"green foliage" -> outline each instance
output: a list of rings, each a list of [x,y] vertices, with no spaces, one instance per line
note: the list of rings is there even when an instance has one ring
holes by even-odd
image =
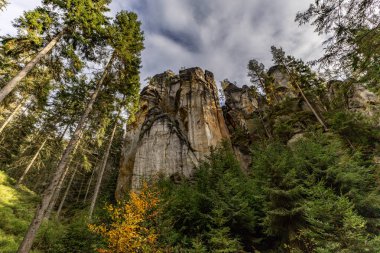
[[[52,221],[46,221],[42,226],[39,231],[33,248],[38,250],[39,251],[49,253],[61,252],[65,252],[65,247],[62,243],[62,240],[66,232],[65,230],[66,230],[65,226],[59,222],[55,220],[50,220]]]
[[[233,252],[258,250],[264,252],[375,252],[379,251],[380,205],[379,189],[377,181],[378,169],[359,152],[352,153],[339,134],[313,132],[288,146],[274,140],[268,140],[264,143],[255,143],[252,152],[252,167],[249,174],[242,173],[232,151],[226,143],[212,152],[208,158],[197,170],[191,179],[175,183],[165,180],[160,181],[163,210],[160,218],[159,227],[161,243],[179,251],[184,250],[190,252]]]
[[[338,196],[333,193],[331,189],[326,189],[321,182],[319,184],[311,187],[308,192],[309,199],[305,203],[305,216],[309,225],[307,228],[304,228],[299,231],[299,238],[307,249],[317,252],[360,252],[362,249],[369,248],[365,245],[368,240],[365,230],[366,224],[365,219],[357,214],[352,203],[346,197]]]
[[[15,20],[14,26],[18,29],[19,35],[22,39],[22,36],[25,41],[28,41],[38,47],[42,46],[43,41],[46,34],[53,25],[56,25],[57,21],[57,15],[53,12],[41,7],[37,7],[36,9],[30,11],[24,12],[24,15],[19,18]],[[29,47],[32,45],[28,45]]]
[[[9,177],[2,171],[0,171],[0,247],[0,251],[6,253],[12,253],[16,251],[33,216],[32,210],[35,208],[38,198],[33,192],[24,187],[16,188],[14,187],[15,181]]]
[[[315,96],[325,91],[325,87],[323,79],[319,78],[316,72],[312,71],[309,65],[305,64],[301,59],[297,59],[290,55],[286,55],[282,48],[276,48],[275,46],[271,46],[271,51],[273,58],[273,62],[278,65],[281,71],[288,76],[290,84],[298,93],[298,89],[297,84],[306,92],[304,93],[310,92],[309,93],[313,92]]]
[[[250,78],[251,83],[255,84],[257,86],[255,87],[259,87],[266,92],[267,88],[266,82],[269,76],[267,74],[265,70],[265,66],[261,63],[260,64],[257,60],[253,59],[254,60],[250,60],[248,64],[248,75]]]
[[[264,215],[260,222],[266,235],[275,238],[279,249],[291,249],[297,252],[356,252],[360,249],[375,252],[368,244],[379,232],[379,208],[380,200],[376,178],[377,168],[366,164],[358,153],[352,157],[338,137],[330,134],[316,134],[305,138],[293,144],[291,148],[278,143],[273,143],[261,148],[254,150],[252,172],[255,176],[253,180],[253,185]]]
[[[64,253],[67,252],[85,253],[90,252],[96,252],[96,249],[104,246],[98,236],[93,233],[89,231],[87,226],[88,222],[87,217],[86,219],[87,212],[85,213],[77,213],[75,219],[70,220],[68,225],[66,227],[66,233],[62,237],[61,243],[63,248],[60,252]]]
[[[380,138],[380,131],[378,126],[367,117],[361,114],[345,110],[337,110],[335,111],[330,111],[326,114],[326,118],[327,122],[333,131],[338,134],[350,141],[354,147],[366,153],[375,153],[376,149],[378,149],[378,142],[377,142]]]
[[[242,172],[236,160],[232,151],[226,143],[224,146],[213,151],[208,159],[196,172],[191,181],[183,182],[179,185],[165,181],[162,186],[164,207],[163,214],[163,222],[162,240],[169,245],[185,248],[195,247],[217,252],[236,252],[242,248],[243,240],[248,246],[252,240],[251,236],[255,233],[256,216],[254,197],[248,184],[248,180]]]
[[[316,0],[306,11],[297,13],[296,20],[301,24],[310,23],[315,26],[315,31],[321,34],[327,34],[327,38],[325,41],[325,55],[317,61],[323,65],[326,69],[334,71],[336,75],[355,75],[378,91],[380,74],[378,65],[380,54],[380,50],[378,46],[380,33],[379,25],[380,21],[380,16],[377,10],[380,3],[378,0],[334,0],[324,1]]]
[[[9,253],[16,252],[19,245],[29,225],[34,213],[34,209],[38,202],[38,196],[33,192],[23,186],[17,188],[14,186],[16,182],[2,171],[0,171],[0,203],[0,252]],[[32,252],[50,252],[55,253],[78,252],[94,252],[99,245],[99,238],[91,233],[87,228],[87,220],[84,214],[79,212],[70,220],[69,224],[53,220],[44,223],[38,235]]]
[[[210,251],[215,252],[237,252],[242,249],[239,240],[235,238],[231,238],[231,234],[230,229],[226,224],[228,220],[224,215],[224,211],[221,207],[220,209],[214,209],[211,214],[212,218],[210,228],[208,235],[209,237]]]

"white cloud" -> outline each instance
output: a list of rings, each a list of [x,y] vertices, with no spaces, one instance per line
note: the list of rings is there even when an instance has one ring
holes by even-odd
[[[307,61],[320,57],[321,51],[321,38],[314,33],[312,27],[304,26],[300,27],[293,21],[297,12],[306,9],[312,0],[301,1],[297,0],[207,0],[114,0],[111,6],[113,14],[121,9],[135,10],[140,16],[145,34],[145,49],[143,56],[142,80],[148,77],[168,69],[176,71],[183,66],[188,67],[199,66],[214,72],[216,79],[221,80],[228,78],[241,84],[248,84],[249,80],[246,76],[246,65],[250,59],[255,58],[264,63],[269,67],[271,63],[270,45],[282,46],[286,52]],[[40,1],[35,0],[12,0],[6,11],[0,14],[0,34],[11,32],[10,21],[21,14],[23,10],[34,8]]]
[[[15,30],[12,26],[12,21],[16,18],[20,16],[25,10],[29,10],[32,9],[40,4],[42,2],[39,0],[10,0],[9,3],[4,11],[0,12],[0,35],[10,34],[14,34]]]
[[[246,65],[250,59],[255,58],[263,62],[270,68],[271,62],[270,45],[282,46],[286,52],[307,61],[318,58],[321,54],[321,38],[314,33],[312,27],[305,26],[300,27],[294,21],[296,13],[307,8],[311,1],[283,0],[266,1],[262,0],[211,0],[207,1],[197,0],[141,0],[135,1],[129,6],[139,14],[142,21],[146,40],[146,50],[143,55],[143,68],[142,73],[143,77],[153,75],[165,69],[172,69],[176,71],[182,66],[190,67],[195,66],[206,68],[214,73],[217,80],[221,80],[225,78],[236,81],[240,84],[248,84],[249,80],[246,75]],[[166,43],[157,43],[157,35],[167,37]]]

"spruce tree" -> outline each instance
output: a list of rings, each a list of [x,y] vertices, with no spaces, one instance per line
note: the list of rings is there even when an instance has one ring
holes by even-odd
[[[101,40],[99,34],[99,30],[107,24],[108,20],[105,13],[108,9],[109,0],[91,0],[81,1],[77,0],[71,1],[43,0],[43,6],[29,12],[26,12],[23,17],[17,20],[16,25],[20,31],[19,36],[11,40],[21,41],[22,37],[23,31],[27,31],[27,37],[32,38],[32,42],[37,46],[42,47],[32,58],[0,91],[0,104],[4,99],[18,84],[50,51],[56,47],[61,40],[64,40],[67,48],[70,49],[69,55],[80,64],[81,57],[88,59],[95,60],[94,49],[94,44],[99,44]],[[60,48],[62,57],[64,55],[65,46]]]
[[[107,44],[114,49],[103,71],[94,83],[94,89],[88,101],[85,109],[62,155],[52,179],[45,191],[40,206],[37,208],[35,216],[24,239],[19,248],[19,252],[27,252],[30,250],[37,231],[40,226],[52,200],[55,190],[59,183],[64,173],[70,159],[71,154],[81,137],[85,124],[98,96],[105,87],[105,83],[110,85],[106,87],[115,92],[119,92],[129,97],[135,96],[138,89],[138,78],[140,63],[140,53],[143,48],[143,37],[136,14],[127,12],[121,12],[116,17],[114,24],[105,28],[103,35],[106,39]],[[119,81],[111,82],[107,82],[107,79],[117,75]],[[63,1],[53,1],[57,4],[63,4]],[[75,17],[79,14],[75,12]]]
[[[308,67],[301,60],[297,60],[291,56],[286,56],[282,48],[277,48],[272,45],[271,49],[273,60],[285,73],[290,79],[290,83],[301,95],[301,96],[325,131],[329,130],[328,129],[324,121],[314,105],[312,103],[310,99],[306,96],[305,91],[306,87],[310,89],[315,87],[319,85],[318,79],[316,77]]]
[[[337,77],[355,77],[364,81],[371,86],[379,89],[380,72],[378,66],[380,51],[378,44],[380,40],[380,16],[378,10],[380,4],[380,0],[317,0],[310,5],[308,9],[297,14],[296,19],[300,25],[310,23],[315,26],[315,31],[319,34],[324,34],[328,36],[325,42],[325,51],[323,57],[316,62],[330,70],[334,70]]]

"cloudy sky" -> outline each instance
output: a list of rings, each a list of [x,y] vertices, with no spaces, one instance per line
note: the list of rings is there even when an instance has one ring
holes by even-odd
[[[241,85],[249,83],[246,67],[249,60],[253,58],[257,59],[269,67],[271,64],[270,45],[282,46],[286,52],[307,61],[314,59],[321,55],[321,43],[322,39],[315,34],[312,27],[306,26],[300,27],[293,21],[297,11],[306,9],[313,0],[206,0],[113,0],[112,9],[113,14],[122,9],[132,10],[138,13],[143,25],[145,36],[145,49],[143,56],[142,83],[145,78],[164,71],[170,69],[176,72],[182,67],[188,67],[199,66],[214,72],[217,82],[226,78]],[[39,4],[40,0],[11,0],[5,12],[0,12],[0,35],[7,33],[15,33],[10,22],[25,10],[31,9]]]

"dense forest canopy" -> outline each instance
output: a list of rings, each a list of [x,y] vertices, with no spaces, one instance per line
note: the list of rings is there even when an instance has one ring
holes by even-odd
[[[112,16],[109,11],[111,0],[43,0],[40,6],[26,12],[12,23],[18,32],[14,35],[1,34],[0,49],[0,252],[265,252],[380,252],[380,120],[380,2],[376,0],[315,0],[307,10],[301,10],[294,19],[301,25],[311,22],[317,33],[327,35],[323,57],[309,64],[288,54],[278,45],[269,48],[274,66],[268,68],[254,58],[248,62],[247,73],[251,82],[250,87],[237,87],[226,79],[222,83],[221,95],[225,98],[224,115],[226,119],[231,109],[231,93],[242,90],[255,103],[255,110],[244,118],[249,124],[237,124],[230,128],[230,139],[211,149],[190,176],[173,175],[169,178],[159,174],[140,183],[142,189],[132,189],[121,201],[114,198],[117,177],[125,149],[126,128],[138,124],[140,83],[141,53],[144,49],[144,35],[138,15],[125,9]],[[249,157],[250,163],[244,168],[238,153]],[[9,2],[0,0],[0,11],[5,12]],[[325,71],[323,75],[315,70]]]

